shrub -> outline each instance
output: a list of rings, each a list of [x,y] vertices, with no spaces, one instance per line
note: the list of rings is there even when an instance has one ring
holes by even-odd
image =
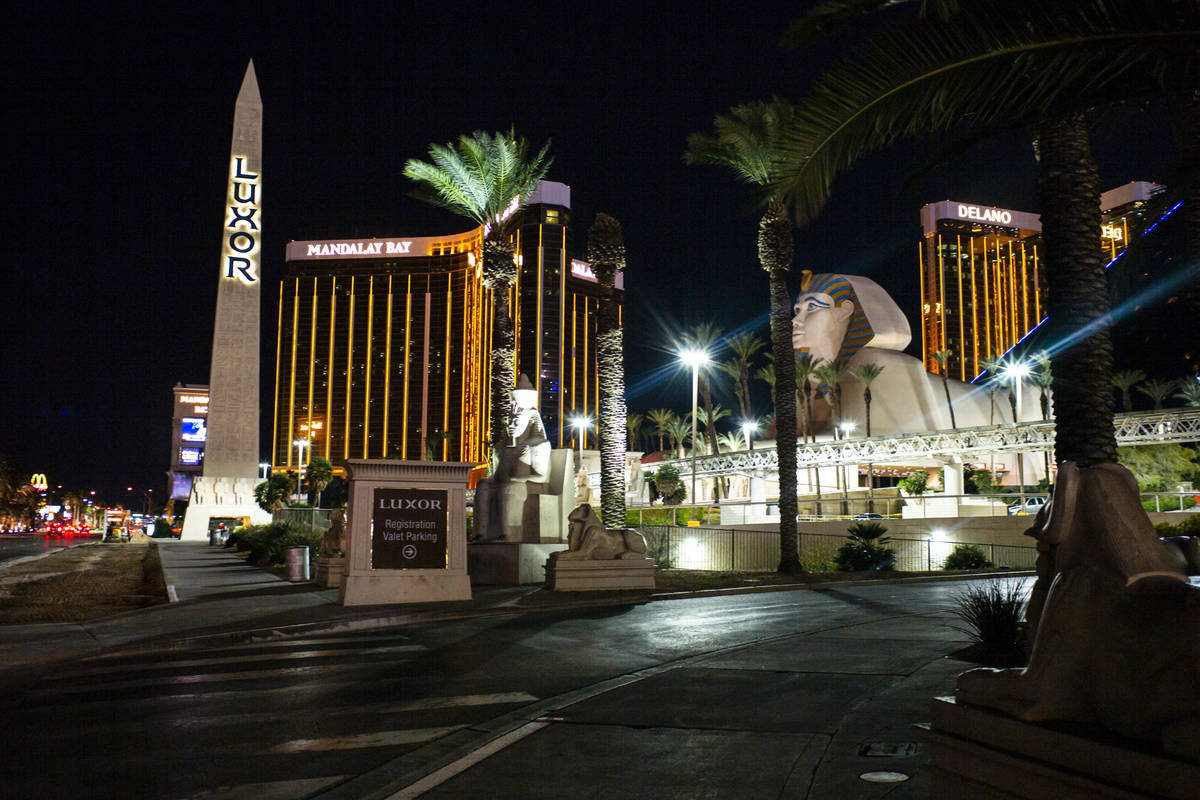
[[[997,666],[1011,666],[1023,663],[1024,655],[1022,650],[1020,621],[1028,596],[1023,580],[1007,580],[972,586],[957,596],[952,613],[963,624],[950,626],[967,635],[979,649],[983,662]]]
[[[677,468],[669,464],[664,464],[655,474],[653,480],[656,492],[662,497],[665,503],[674,505],[683,502],[687,495],[686,491]]]
[[[156,519],[152,535],[153,538],[172,538],[171,527],[171,523],[164,519]]]
[[[834,558],[834,562],[840,571],[891,571],[895,566],[895,552],[885,546],[890,540],[885,535],[887,528],[879,522],[859,522],[849,528],[850,541],[840,546]]]
[[[1163,495],[1157,498],[1142,499],[1142,506],[1145,511],[1150,512],[1160,511],[1164,512],[1185,510],[1198,505],[1191,495],[1183,495],[1181,500],[1180,495]]]
[[[955,546],[945,560],[943,570],[964,570],[990,568],[995,565],[987,559],[982,549],[974,545],[959,544]]]
[[[1200,536],[1200,514],[1190,514],[1185,520],[1178,524],[1173,524],[1169,522],[1162,522],[1155,524],[1155,529],[1160,537],[1183,536]]]
[[[286,558],[285,552],[288,547],[307,546],[312,551],[310,555],[319,553],[323,534],[310,526],[289,522],[274,522],[269,524],[254,526],[236,531],[229,538],[238,551],[249,551],[248,560],[254,564],[283,564]]]
[[[897,484],[898,488],[909,494],[914,496],[923,494],[927,489],[929,473],[924,470],[917,470],[910,476],[900,480]]]

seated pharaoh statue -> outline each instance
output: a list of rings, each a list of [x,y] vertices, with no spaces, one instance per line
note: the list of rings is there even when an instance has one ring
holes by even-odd
[[[809,354],[816,363],[835,360],[851,367],[869,363],[884,368],[872,384],[871,426],[873,435],[922,432],[951,429],[952,425],[940,376],[928,373],[920,360],[902,352],[911,342],[911,327],[897,304],[877,282],[862,276],[835,274],[814,274],[805,270],[799,297],[794,310],[793,347],[797,354]],[[993,403],[987,390],[950,378],[947,382],[958,428],[1013,422],[1007,403]],[[842,380],[842,418],[861,421],[866,418],[862,384],[848,372]],[[817,432],[831,430],[830,410],[826,401],[814,403]],[[1037,391],[1029,381],[1022,388],[1025,419],[1038,407]],[[810,382],[824,396],[819,379],[810,376]]]
[[[522,374],[512,395],[512,411],[509,429],[509,441],[500,449],[492,476],[480,481],[476,489],[474,509],[474,521],[478,539],[482,541],[540,541],[542,536],[557,538],[562,535],[561,529],[541,531],[540,503],[527,501],[536,495],[562,495],[563,472],[569,475],[569,465],[563,464],[554,467],[552,456],[566,451],[552,451],[537,406],[537,394],[526,375]]]

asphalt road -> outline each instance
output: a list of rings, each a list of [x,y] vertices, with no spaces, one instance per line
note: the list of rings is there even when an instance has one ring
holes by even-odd
[[[32,534],[4,535],[0,536],[0,565],[19,559],[43,554],[84,543],[90,540],[102,538],[100,533],[89,536],[76,536],[72,537],[46,536],[42,534]]]
[[[845,710],[883,692],[890,681],[935,666],[920,700],[953,685],[953,674],[967,666],[941,657],[965,645],[962,634],[949,629],[947,608],[964,583],[848,587],[654,602],[649,604],[469,619],[396,629],[222,646],[203,650],[119,653],[58,664],[46,674],[4,687],[0,706],[5,730],[4,796],[23,798],[282,798],[358,796],[344,782],[406,756],[410,765],[450,736],[468,736],[508,712],[625,675],[624,687],[576,708],[561,735],[587,739],[613,723],[621,726],[620,748],[642,749],[620,755],[629,766],[658,751],[658,767],[664,770],[722,730],[738,729],[743,748],[828,748]],[[513,747],[513,757],[533,761],[529,772],[493,778],[481,767],[435,788],[429,797],[590,796],[547,787],[524,789],[548,755]],[[732,761],[714,780],[743,781],[728,741],[718,737],[701,760]],[[760,796],[745,782],[745,791],[713,791],[710,796]],[[666,733],[648,742],[646,731],[662,729]],[[505,763],[503,752],[486,763]]]

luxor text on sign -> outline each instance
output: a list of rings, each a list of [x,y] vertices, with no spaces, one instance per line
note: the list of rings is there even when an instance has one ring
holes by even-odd
[[[371,569],[446,569],[449,525],[448,508],[449,493],[445,490],[400,488],[396,489],[375,488],[372,502]]]

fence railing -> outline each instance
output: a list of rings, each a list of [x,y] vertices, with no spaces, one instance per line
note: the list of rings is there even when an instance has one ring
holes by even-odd
[[[273,522],[292,522],[298,524],[310,526],[316,531],[321,532],[328,530],[331,524],[330,519],[332,509],[308,508],[282,508],[273,513]]]
[[[710,571],[773,571],[778,568],[781,550],[778,532],[699,527],[661,526],[644,526],[639,529],[646,538],[649,556],[661,567]],[[920,539],[890,538],[886,545],[896,553],[895,569],[902,571],[930,571],[942,569],[946,559],[955,546],[969,544],[979,548],[995,566],[1016,569],[1032,569],[1036,562],[1036,548],[985,543],[939,541]],[[798,534],[800,560],[805,569],[812,571],[833,569],[833,559],[839,548],[849,540],[845,535],[802,533]]]

